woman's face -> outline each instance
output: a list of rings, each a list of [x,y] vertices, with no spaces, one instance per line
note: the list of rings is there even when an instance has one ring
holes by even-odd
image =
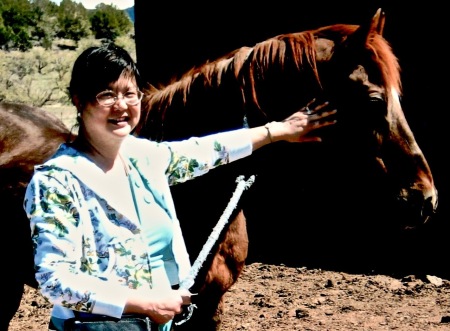
[[[106,89],[98,92],[97,96],[90,102],[81,109],[81,124],[86,134],[92,138],[98,137],[103,140],[117,139],[121,140],[132,132],[138,123],[140,118],[141,102],[141,93],[137,88],[136,83],[133,79],[120,77],[119,80],[112,84]]]

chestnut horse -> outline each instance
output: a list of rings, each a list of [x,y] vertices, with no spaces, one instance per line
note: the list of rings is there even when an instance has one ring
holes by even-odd
[[[430,168],[407,122],[401,106],[401,83],[399,63],[390,46],[383,36],[385,17],[380,8],[368,24],[359,26],[339,24],[302,32],[280,35],[249,47],[242,47],[220,58],[193,69],[165,87],[149,87],[143,102],[143,115],[135,134],[154,140],[175,140],[248,126],[252,127],[283,119],[315,97],[330,101],[338,110],[338,124],[324,132],[324,141],[319,144],[274,144],[256,152],[248,158],[218,169],[191,182],[171,187],[191,257],[196,257],[207,237],[214,221],[218,219],[233,189],[234,179],[239,175],[256,175],[255,183],[244,196],[227,230],[211,255],[195,286],[197,309],[191,321],[185,324],[185,330],[217,330],[220,326],[220,315],[224,313],[223,295],[238,278],[250,254],[256,259],[280,262],[302,261],[310,262],[321,258],[330,265],[345,255],[349,265],[355,264],[352,250],[364,254],[367,268],[378,268],[378,263],[389,255],[395,255],[388,243],[391,235],[395,243],[398,229],[412,229],[424,224],[435,211],[437,204],[437,193]],[[321,257],[310,248],[319,245],[327,257]],[[367,247],[378,247],[374,252]]]
[[[190,256],[195,259],[230,198],[238,175],[256,175],[255,183],[241,198],[239,205],[198,276],[192,291],[200,293],[195,298],[197,308],[189,321],[178,326],[176,330],[219,330],[223,310],[224,295],[239,277],[250,252],[286,257],[291,249],[289,243],[295,241],[295,256],[302,264],[308,256],[316,257],[310,245],[319,245],[308,237],[321,239],[320,245],[340,244],[339,249],[328,250],[328,258],[333,259],[352,242],[360,245],[364,237],[345,238],[344,234],[359,229],[350,220],[357,219],[362,229],[415,228],[422,226],[433,214],[437,205],[437,193],[429,166],[407,122],[400,103],[401,85],[398,61],[383,36],[384,14],[379,10],[367,25],[335,25],[302,32],[277,36],[250,47],[244,47],[187,73],[179,80],[163,88],[149,87],[144,98],[141,121],[134,134],[154,140],[174,140],[242,127],[260,125],[270,121],[283,119],[315,97],[330,101],[338,110],[338,124],[324,132],[324,141],[319,144],[294,144],[276,143],[259,150],[249,157],[213,171],[197,179],[172,188]],[[23,193],[35,164],[42,163],[71,134],[61,122],[39,109],[0,103],[0,183],[0,202],[12,220],[5,223],[4,233],[14,233],[14,241],[23,243],[12,248],[7,240],[1,243],[7,259],[4,265],[13,275],[5,289],[1,308],[0,330],[5,330],[19,305],[24,283],[35,286],[32,270],[32,258],[28,224],[22,208]],[[293,222],[295,227],[315,216],[314,236],[307,231],[295,233],[298,237],[286,237]],[[332,239],[342,234],[338,243]]]

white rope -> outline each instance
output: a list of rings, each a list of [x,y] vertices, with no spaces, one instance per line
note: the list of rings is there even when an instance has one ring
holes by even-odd
[[[215,243],[218,239],[222,230],[228,222],[230,216],[232,212],[236,207],[239,200],[244,190],[252,185],[254,181],[255,177],[251,176],[249,180],[244,182],[244,176],[240,176],[235,180],[238,182],[237,187],[234,193],[218,222],[210,235],[192,266],[189,273],[186,278],[182,280],[180,284],[180,288],[189,290],[193,285],[196,277],[201,267],[205,261],[207,257]]]
[[[236,180],[237,186],[228,204],[218,222],[202,248],[197,258],[193,264],[188,275],[180,282],[180,289],[184,289],[189,290],[194,285],[195,279],[212,248],[218,239],[221,232],[227,223],[241,196],[244,190],[250,187],[256,178],[253,174],[247,181],[244,180],[244,176],[239,176]],[[188,307],[189,315],[184,319],[174,324],[178,325],[182,324],[192,317],[193,310],[196,306],[192,304]]]

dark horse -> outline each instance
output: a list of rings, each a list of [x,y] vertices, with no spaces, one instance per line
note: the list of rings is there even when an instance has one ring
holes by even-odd
[[[43,109],[17,104],[2,102],[0,108],[0,203],[3,214],[2,230],[5,235],[1,242],[3,271],[10,276],[2,291],[4,298],[0,304],[0,330],[7,330],[9,323],[19,306],[23,291],[23,285],[37,286],[34,275],[29,223],[23,210],[23,199],[26,187],[32,174],[34,165],[41,163],[53,154],[59,145],[68,139],[70,135],[64,123]]]
[[[401,88],[399,65],[387,42],[383,37],[384,14],[379,10],[367,25],[333,25],[314,30],[277,36],[251,47],[244,47],[187,73],[179,80],[163,88],[148,87],[143,104],[143,115],[134,134],[154,140],[174,140],[242,127],[261,125],[273,120],[281,120],[315,97],[330,101],[338,110],[338,124],[325,133],[324,143],[316,144],[292,144],[276,143],[259,150],[248,158],[217,169],[195,180],[172,187],[190,256],[195,259],[227,204],[236,185],[235,180],[239,175],[256,175],[255,183],[243,196],[228,225],[197,278],[193,290],[197,307],[191,320],[179,326],[177,330],[217,330],[220,326],[224,295],[239,277],[250,251],[261,257],[267,255],[288,257],[290,241],[295,241],[295,257],[302,263],[321,258],[313,248],[326,245],[329,260],[334,260],[352,241],[361,254],[361,245],[368,237],[345,237],[345,233],[378,229],[403,229],[420,228],[432,215],[437,205],[437,194],[430,169],[409,127],[400,104]],[[22,209],[23,190],[31,174],[33,165],[46,159],[70,133],[57,119],[48,117],[41,120],[43,114],[37,109],[21,109],[5,104],[0,109],[0,120],[2,153],[0,157],[1,203],[15,221],[7,222],[6,233],[21,233],[15,241],[26,243],[13,250],[3,241],[2,246],[8,260],[5,264],[13,273],[0,309],[4,330],[18,306],[24,282],[35,287],[31,274],[31,251],[27,221]],[[317,215],[315,227],[302,233],[289,230]],[[308,236],[322,241],[311,242]],[[332,240],[333,235],[340,238],[338,242]],[[296,237],[286,236],[293,231]]]

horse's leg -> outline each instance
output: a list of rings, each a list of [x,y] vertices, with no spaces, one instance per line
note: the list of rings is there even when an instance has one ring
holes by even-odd
[[[14,316],[20,305],[22,296],[23,295],[24,285],[23,281],[21,281],[21,277],[17,277],[17,275],[13,275],[4,288],[3,287],[2,294],[3,298],[0,302],[0,331],[7,331],[9,327],[10,322]]]
[[[223,236],[222,242],[218,245],[218,249],[214,256],[212,263],[206,275],[206,278],[202,286],[199,290],[199,295],[194,297],[194,301],[197,306],[190,320],[174,329],[177,331],[215,331],[220,330],[222,319],[224,312],[223,296],[237,280],[244,268],[248,252],[248,239],[245,216],[241,210],[234,219],[230,222],[229,226]]]
[[[34,277],[33,259],[32,254],[31,239],[29,236],[17,242],[23,245],[19,250],[15,250],[10,247],[4,252],[9,252],[6,254],[11,254],[11,258],[7,258],[3,261],[2,261],[12,274],[3,277],[8,277],[8,281],[3,288],[1,293],[3,298],[0,302],[0,331],[7,331],[10,323],[17,311],[20,305],[24,290],[24,284],[37,289],[37,283]],[[13,254],[10,252],[12,251],[19,254]],[[15,237],[15,241],[19,238]]]
[[[7,280],[2,288],[0,304],[0,331],[7,331],[10,322],[20,306],[25,284],[36,288],[37,284],[34,275],[33,251],[30,230],[30,224],[22,205],[28,174],[23,174],[20,170],[0,168],[0,205],[1,209],[4,213],[2,219],[2,229],[4,236],[0,241],[0,251],[2,254],[3,277]],[[5,237],[10,236],[12,240]]]
[[[36,287],[36,282],[34,278],[34,267],[29,222],[22,207],[23,195],[21,189],[18,194],[14,191],[4,187],[0,193],[0,200],[3,206],[2,211],[9,211],[3,215],[2,229],[6,235],[14,237],[13,241],[4,238],[0,242],[0,251],[4,253],[2,257],[3,275],[7,281],[2,288],[2,300],[0,300],[0,331],[6,331],[11,321],[20,305],[25,284]]]

